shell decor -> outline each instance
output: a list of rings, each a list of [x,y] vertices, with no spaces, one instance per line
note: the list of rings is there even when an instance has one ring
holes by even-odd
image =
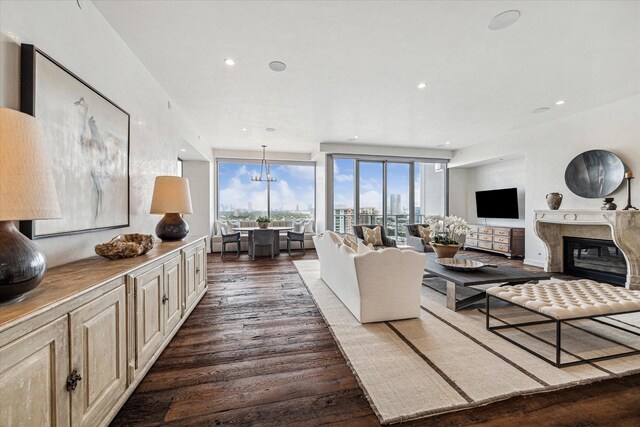
[[[115,237],[108,242],[96,245],[95,250],[96,254],[113,260],[134,257],[147,253],[154,245],[153,235],[133,233],[135,234],[122,234]]]

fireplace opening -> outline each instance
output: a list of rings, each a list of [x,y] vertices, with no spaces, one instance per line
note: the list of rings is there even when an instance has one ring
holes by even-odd
[[[571,275],[587,278],[611,284],[624,286],[626,279],[627,267],[625,259],[622,253],[612,240],[593,239],[570,237],[563,237],[564,249],[564,273]]]

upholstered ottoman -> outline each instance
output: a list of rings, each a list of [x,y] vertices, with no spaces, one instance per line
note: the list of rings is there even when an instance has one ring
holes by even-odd
[[[624,331],[630,334],[640,336],[640,334],[623,327],[599,320],[598,317],[636,312],[640,312],[640,291],[627,289],[589,280],[575,280],[563,282],[550,282],[499,287],[492,287],[486,291],[486,325],[487,329],[512,343],[558,367],[564,367],[582,363],[598,361],[640,353],[640,349],[619,342],[591,331],[589,333],[607,341],[612,342],[629,350],[622,353],[586,359],[576,356],[579,360],[561,364],[562,347],[561,342],[562,323],[584,319],[589,319]],[[547,323],[555,323],[555,362],[498,332],[501,329],[538,325]],[[520,307],[544,317],[546,319],[515,324],[507,322],[490,313],[490,298],[504,301]],[[496,326],[490,326],[492,318],[502,323]]]

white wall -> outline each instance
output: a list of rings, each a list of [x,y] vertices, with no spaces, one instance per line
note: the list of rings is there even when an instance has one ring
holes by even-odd
[[[526,262],[535,265],[542,265],[544,258],[544,248],[542,243],[535,235],[533,228],[533,211],[537,209],[547,209],[545,198],[547,193],[556,191],[565,194],[561,209],[599,209],[602,204],[601,199],[585,199],[571,193],[564,183],[564,174],[566,166],[577,155],[590,149],[606,149],[618,155],[631,171],[640,176],[640,94],[631,97],[539,126],[510,134],[500,138],[457,151],[452,160],[451,166],[467,166],[482,162],[492,161],[501,157],[522,157],[526,158],[524,170],[525,189]],[[626,186],[622,185],[613,195],[620,209],[626,205]],[[635,180],[631,197],[636,206],[640,205],[640,182]]]
[[[80,10],[75,0],[45,1],[0,1],[0,30],[3,34],[0,46],[1,75],[0,80],[0,105],[19,110],[19,47],[14,40],[35,45],[86,81],[129,113],[131,117],[130,146],[130,228],[35,240],[47,255],[50,267],[93,255],[95,244],[106,241],[121,232],[137,232],[153,234],[155,225],[161,218],[148,214],[154,179],[158,175],[175,175],[178,171],[177,160],[181,141],[187,140],[206,158],[211,159],[211,153],[175,104],[169,110],[167,94],[98,11],[91,2],[82,1]]]
[[[525,159],[516,159],[467,169],[467,181],[466,194],[467,200],[466,205],[467,209],[465,217],[471,223],[493,225],[500,225],[512,227],[524,227],[526,215],[525,194]],[[480,191],[509,188],[514,188],[518,188],[519,219],[504,219],[478,218],[475,196],[476,191]]]
[[[183,168],[182,175],[189,180],[190,191],[192,200],[193,214],[184,216],[185,220],[189,225],[191,235],[207,235],[207,250],[210,251],[210,236],[213,225],[213,193],[212,188],[213,176],[212,174],[213,170],[212,163],[207,161],[183,161]]]

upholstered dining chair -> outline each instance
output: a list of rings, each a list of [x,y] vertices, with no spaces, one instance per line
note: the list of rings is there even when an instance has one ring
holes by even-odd
[[[380,225],[381,239],[382,245],[378,245],[376,246],[393,247],[397,247],[396,241],[394,239],[387,237],[384,226]],[[365,240],[364,234],[362,228],[366,227],[374,230],[377,225],[353,225],[354,234],[359,238],[357,239]]]
[[[257,229],[253,231],[252,248],[252,259],[255,260],[256,248],[259,246],[264,247],[268,246],[271,254],[271,259],[274,259],[274,234],[275,234],[273,230],[265,229]]]
[[[303,232],[289,231],[287,233],[287,250],[290,257],[291,255],[291,246],[292,242],[299,242],[300,244],[300,248],[304,257],[305,253],[305,242],[304,244],[305,233]]]
[[[222,230],[222,239],[221,254],[221,258],[224,256],[227,244],[234,243],[236,244],[237,252],[237,257],[240,257],[241,250],[241,246],[240,242],[241,238],[241,233],[239,232],[226,233]]]
[[[407,233],[406,235],[407,245],[413,247],[416,251],[421,252],[433,252],[433,248],[429,244],[430,239],[427,234],[426,238],[420,235],[420,227],[428,230],[429,225],[425,224],[407,224]]]

